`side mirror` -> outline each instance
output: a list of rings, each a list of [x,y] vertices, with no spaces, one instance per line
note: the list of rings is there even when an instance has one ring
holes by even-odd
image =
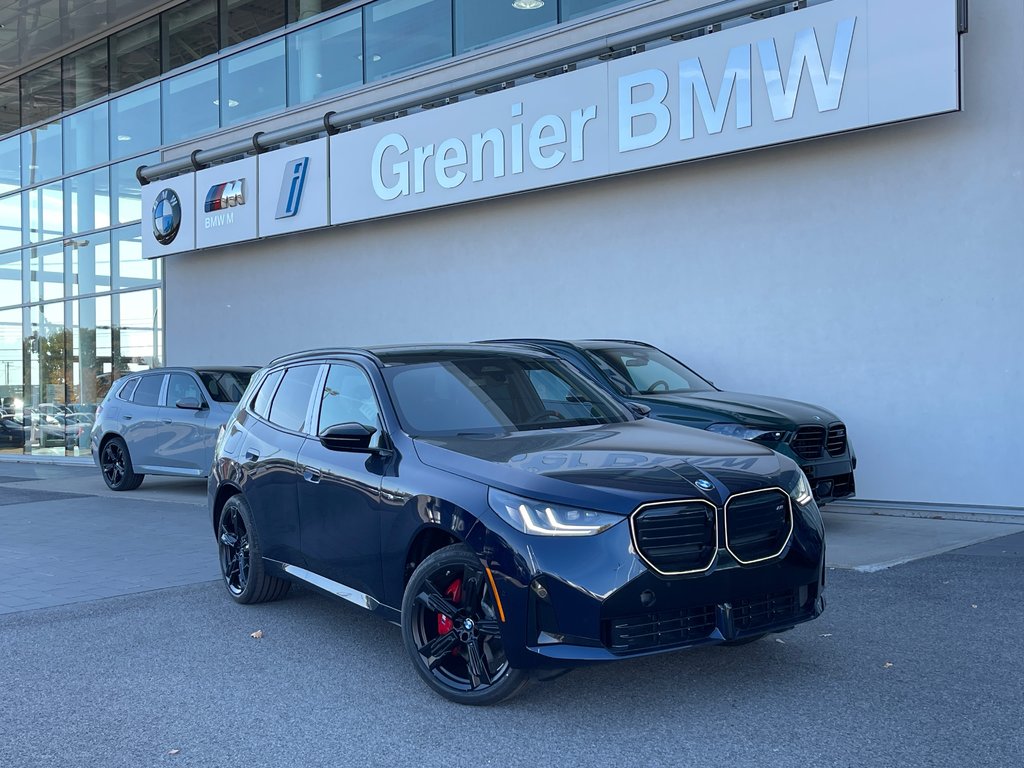
[[[631,411],[639,418],[644,418],[649,416],[652,409],[648,406],[639,403],[629,402],[627,404]]]
[[[362,452],[372,452],[376,449],[371,447],[371,439],[377,430],[369,426],[353,422],[329,426],[319,436],[320,442],[325,448],[335,451]]]
[[[177,408],[181,409],[198,411],[203,409],[203,404],[198,398],[184,398],[177,401],[176,406]]]

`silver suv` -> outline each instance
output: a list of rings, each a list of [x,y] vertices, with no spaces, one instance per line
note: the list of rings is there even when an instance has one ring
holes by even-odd
[[[146,474],[168,475],[201,478],[209,475],[218,431],[231,414],[257,367],[221,367],[215,368],[163,368],[130,375],[115,383],[98,408],[91,436],[92,454],[108,486],[116,492],[138,488]]]

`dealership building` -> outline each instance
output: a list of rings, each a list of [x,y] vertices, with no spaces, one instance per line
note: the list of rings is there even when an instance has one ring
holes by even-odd
[[[779,0],[199,0],[122,3],[84,0],[62,19],[42,0],[0,0],[0,391],[6,413],[24,420],[55,406],[87,414],[123,373],[159,365],[261,364],[285,352],[317,347],[518,337],[639,339],[663,348],[726,390],[766,394],[820,404],[842,416],[856,450],[858,503],[942,513],[1024,515],[1024,492],[1010,479],[1023,456],[1024,410],[1014,386],[1024,378],[1024,7],[1019,0]],[[48,446],[26,427],[23,440],[0,444],[1,453],[89,456],[85,438]]]

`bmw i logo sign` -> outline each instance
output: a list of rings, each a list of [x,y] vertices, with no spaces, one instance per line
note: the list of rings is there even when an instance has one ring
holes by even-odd
[[[711,491],[714,487],[712,483],[706,479],[700,478],[695,481],[696,487],[704,491]]]
[[[172,189],[168,188],[161,191],[156,198],[153,207],[152,215],[153,221],[153,230],[155,238],[160,245],[168,245],[174,240],[179,230],[181,219],[181,205],[177,193]]]

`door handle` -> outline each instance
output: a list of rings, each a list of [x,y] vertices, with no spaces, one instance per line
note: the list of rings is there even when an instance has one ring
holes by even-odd
[[[314,483],[319,483],[322,477],[322,473],[321,471],[311,467],[304,467],[303,472],[303,478],[308,482]]]
[[[253,449],[245,449],[245,458],[252,461],[258,461],[260,457],[260,453]]]
[[[133,416],[129,414],[126,414],[122,417],[126,420],[130,420],[134,417]]]
[[[161,422],[164,424],[171,424],[173,420],[169,419],[161,419]]]

